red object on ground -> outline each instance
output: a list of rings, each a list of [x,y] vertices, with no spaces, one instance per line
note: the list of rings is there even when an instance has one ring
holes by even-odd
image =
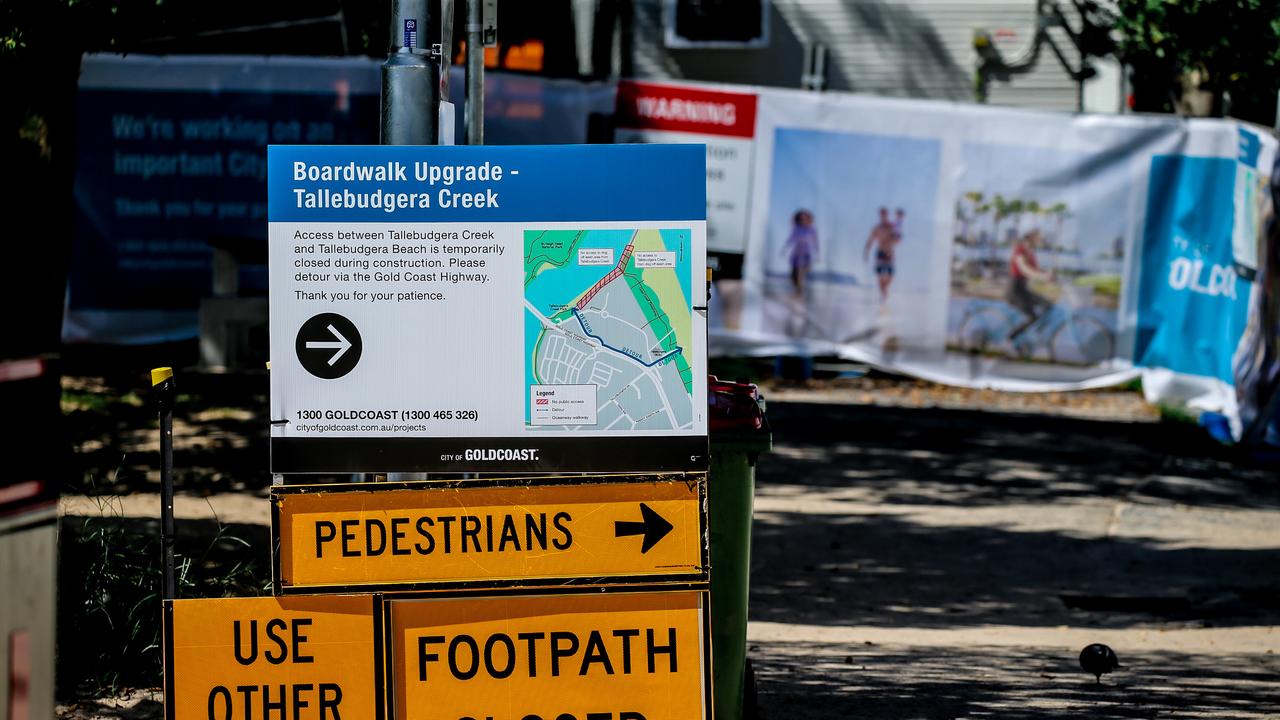
[[[714,376],[708,376],[709,427],[711,431],[736,430],[759,430],[763,428],[764,418],[761,395],[756,384],[722,381]]]

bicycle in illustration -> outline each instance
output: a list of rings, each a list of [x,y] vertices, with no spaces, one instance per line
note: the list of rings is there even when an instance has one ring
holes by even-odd
[[[1088,312],[1087,289],[1063,283],[1061,300],[1053,304],[1020,332],[1014,332],[1027,321],[1027,316],[1004,301],[982,298],[970,298],[956,334],[961,350],[982,354],[1006,355],[1025,360],[1046,360],[1053,363],[1081,365],[1094,365],[1113,357],[1115,349],[1115,334],[1104,322]]]

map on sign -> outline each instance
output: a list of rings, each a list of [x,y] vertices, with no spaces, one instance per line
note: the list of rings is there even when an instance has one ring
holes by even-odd
[[[694,421],[692,354],[691,228],[668,229],[529,229],[524,234],[525,377],[527,386],[525,424],[527,429],[620,431],[689,429]]]

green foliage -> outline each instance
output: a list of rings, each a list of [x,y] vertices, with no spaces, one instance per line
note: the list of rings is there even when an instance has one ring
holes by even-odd
[[[74,99],[81,55],[87,52],[170,54],[176,53],[303,54],[329,55],[385,52],[388,4],[358,0],[225,0],[201,3],[194,0],[0,0],[0,84],[5,90],[5,101],[0,103],[0,153],[14,176],[34,178],[33,183],[69,183],[75,157],[58,149],[71,147],[74,133]],[[49,177],[37,176],[35,165],[49,166],[56,157],[59,165]],[[46,186],[43,196],[66,197],[69,193]],[[67,214],[64,208],[40,208],[44,212]],[[315,18],[336,18],[330,24],[317,24]],[[252,30],[279,25],[285,29]]]
[[[61,531],[59,573],[58,680],[60,697],[91,696],[132,687],[158,686],[161,675],[161,547],[156,520],[123,517],[115,500],[98,498],[98,515],[65,517]],[[267,582],[262,573],[265,566],[265,541],[257,548],[216,521],[209,523],[180,523],[176,560],[179,597],[216,597],[264,594]]]
[[[735,381],[757,382],[767,374],[762,372],[759,361],[752,359],[736,357],[709,358],[709,374],[713,375],[722,380]]]
[[[1215,109],[1220,113],[1225,109],[1222,102],[1224,93],[1231,97],[1230,115],[1269,125],[1273,122],[1277,92],[1280,88],[1280,4],[1273,0],[1117,0],[1118,17],[1115,28],[1119,36],[1119,56],[1133,69],[1136,110],[1170,112],[1184,73],[1199,70],[1203,75],[1202,88],[1215,94]]]
[[[1073,284],[1082,287],[1090,287],[1097,293],[1115,298],[1120,297],[1121,285],[1121,279],[1119,275],[1107,274],[1085,274],[1074,279]]]
[[[116,395],[103,392],[88,392],[68,389],[63,391],[61,402],[61,406],[64,413],[88,413],[104,421],[112,417],[113,413],[121,410],[121,404],[130,408],[141,408],[145,405],[143,399],[134,391],[129,391],[121,395]]]
[[[266,4],[253,0],[225,0],[213,3],[190,0],[6,0],[0,4],[0,65],[11,60],[27,61],[49,55],[100,51],[164,53],[177,51],[268,52],[281,43],[293,54],[304,52],[299,45],[315,44],[318,36],[327,44],[313,48],[314,54],[332,54],[338,52],[381,54],[385,49],[387,3],[352,0],[278,0]],[[332,33],[306,36],[308,24],[318,18],[342,16],[341,28],[335,23]],[[291,31],[305,39],[295,44],[288,31],[255,33],[245,29],[267,24],[299,22]],[[204,38],[205,33],[219,33],[217,41]]]
[[[64,45],[70,41],[73,47],[87,44],[87,49],[101,49],[113,46],[124,25],[121,21],[135,23],[154,13],[159,1],[123,3],[100,0],[11,0],[1,5],[0,16],[0,61],[21,60],[30,52],[39,52],[55,43],[60,31]]]
[[[1158,410],[1161,422],[1178,425],[1182,425],[1199,426],[1199,419],[1197,414],[1182,407],[1162,403],[1157,405]]]

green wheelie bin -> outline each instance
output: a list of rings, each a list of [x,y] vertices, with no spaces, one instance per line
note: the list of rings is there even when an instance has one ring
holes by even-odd
[[[750,574],[750,556],[755,466],[759,456],[771,448],[771,437],[764,411],[764,402],[756,386],[748,383],[724,382],[710,376],[708,389],[711,464],[708,485],[711,580],[711,600],[714,704],[715,720],[738,720],[756,715],[754,678],[745,654]]]

